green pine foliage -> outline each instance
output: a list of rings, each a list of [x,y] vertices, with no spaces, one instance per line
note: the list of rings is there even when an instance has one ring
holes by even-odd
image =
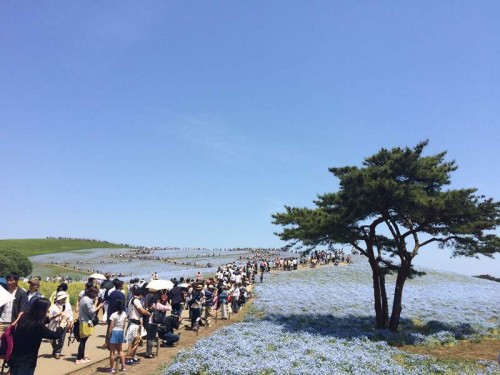
[[[476,257],[480,254],[490,257],[500,250],[500,238],[492,232],[500,225],[500,203],[477,193],[476,188],[446,189],[451,181],[451,173],[457,169],[455,162],[445,160],[446,152],[425,156],[423,152],[429,141],[424,141],[413,147],[383,149],[364,160],[361,167],[353,166],[338,167],[328,169],[339,181],[339,191],[319,195],[314,202],[315,208],[285,207],[285,212],[273,214],[274,223],[283,227],[278,236],[292,247],[297,244],[306,245],[309,251],[319,245],[331,245],[335,244],[350,245],[366,257],[372,268],[377,328],[388,328],[389,316],[385,286],[385,274],[397,272],[397,277],[390,326],[390,330],[397,330],[401,308],[401,300],[405,279],[422,274],[414,269],[412,262],[422,248],[431,244],[451,248],[453,256]]]

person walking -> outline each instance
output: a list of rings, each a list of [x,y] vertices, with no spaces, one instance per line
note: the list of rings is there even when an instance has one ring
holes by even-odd
[[[240,295],[239,288],[241,286],[235,283],[234,283],[230,292],[231,294],[232,312],[236,314],[239,310],[239,299]]]
[[[51,306],[48,315],[49,321],[48,328],[55,333],[59,327],[63,328],[63,332],[59,338],[51,341],[53,351],[52,353],[55,359],[60,359],[61,354],[68,328],[72,322],[73,318],[73,313],[70,305],[67,301],[69,297],[69,294],[65,292],[58,292],[55,298],[55,302]]]
[[[154,358],[153,350],[154,342],[156,338],[159,324],[153,320],[153,313],[158,303],[159,297],[158,292],[152,291],[150,290],[145,297],[145,304],[146,310],[151,314],[148,316],[143,316],[143,324],[147,332],[146,337],[146,353],[145,357],[150,359]]]
[[[39,292],[40,284],[40,279],[36,277],[32,277],[28,282],[29,286],[27,293],[27,300],[28,306],[32,300],[36,298],[43,297],[45,297]]]
[[[169,291],[169,295],[171,303],[172,309],[172,314],[181,316],[180,315],[182,311],[183,294],[182,289],[178,286],[178,282],[176,280],[174,283],[174,287]]]
[[[4,305],[0,306],[0,335],[12,324],[18,323],[17,322],[27,309],[27,293],[23,289],[18,286],[19,278],[19,274],[13,272],[6,276],[7,286],[8,292],[14,295],[15,299],[9,302]]]
[[[227,310],[228,297],[227,286],[223,285],[221,289],[221,291],[219,295],[219,299],[218,299],[221,312],[221,318],[222,320],[226,320],[228,316],[228,308]]]
[[[53,303],[54,305],[57,293],[63,291],[63,292],[67,292],[68,288],[68,284],[66,282],[62,282],[57,288],[51,295],[49,299],[52,305]]]
[[[211,320],[213,307],[214,291],[215,289],[213,284],[209,284],[207,288],[204,293],[204,299],[205,301],[203,305],[204,315],[204,320],[206,327],[210,327]]]
[[[109,295],[114,289],[115,288],[114,281],[111,280],[111,275],[108,271],[104,276],[107,278],[103,281],[102,281],[100,285],[99,296],[104,300],[102,321],[106,322],[108,321],[108,317]]]
[[[203,297],[202,292],[203,288],[203,284],[200,283],[196,284],[192,293],[191,300],[190,311],[191,325],[191,329],[195,329],[197,320],[199,318],[201,318],[201,310],[203,302]],[[203,325],[201,322],[199,325]]]
[[[150,312],[145,309],[141,302],[142,293],[142,288],[138,287],[133,289],[133,296],[128,305],[128,313],[129,325],[126,333],[126,337],[128,344],[126,365],[133,365],[141,361],[136,356],[137,349],[140,341],[141,328],[143,325],[143,316],[149,316]]]
[[[64,329],[59,326],[54,332],[45,326],[47,313],[51,302],[45,298],[41,297],[35,299],[30,305],[28,312],[19,320],[15,327],[13,338],[13,349],[11,357],[8,363],[10,368],[10,375],[33,375],[36,367],[39,348],[43,339],[49,339],[56,340],[62,336]]]
[[[96,287],[89,287],[86,291],[80,302],[79,313],[79,322],[80,340],[76,362],[77,365],[90,362],[89,358],[85,356],[85,350],[87,339],[93,334],[94,326],[98,323],[97,316],[97,312],[104,306],[104,302],[97,304],[96,298],[97,298],[99,292]]]
[[[124,306],[126,305],[126,298],[125,294],[123,290],[123,286],[124,282],[116,278],[113,282],[114,286],[114,290],[109,292],[108,309],[107,322],[108,330],[110,323],[110,317],[116,310],[116,305],[118,301],[122,301]],[[109,344],[108,336],[106,336],[104,346],[104,348],[108,348],[108,342]]]

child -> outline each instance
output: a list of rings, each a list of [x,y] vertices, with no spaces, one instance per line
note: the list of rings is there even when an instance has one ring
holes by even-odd
[[[122,344],[127,341],[124,338],[124,328],[127,315],[124,309],[124,302],[121,300],[116,300],[115,307],[116,311],[109,317],[110,323],[107,335],[109,339],[110,361],[110,367],[108,372],[115,373],[115,352],[118,352],[122,366],[121,371],[126,371],[125,366],[125,354],[122,349]]]

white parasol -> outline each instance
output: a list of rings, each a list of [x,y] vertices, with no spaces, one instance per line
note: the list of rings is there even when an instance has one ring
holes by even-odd
[[[0,286],[0,306],[2,306],[15,299],[15,296],[7,291],[3,286]]]
[[[104,280],[107,279],[105,275],[99,273],[95,273],[91,275],[90,274],[89,278],[92,278]]]
[[[161,290],[165,289],[169,290],[175,285],[169,280],[165,280],[157,279],[159,280],[154,280],[150,282],[147,284],[147,288],[153,290]]]

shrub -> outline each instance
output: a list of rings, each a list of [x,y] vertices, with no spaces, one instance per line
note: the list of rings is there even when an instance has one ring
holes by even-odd
[[[11,249],[0,249],[0,274],[5,275],[10,273],[15,272],[22,276],[27,276],[31,274],[33,266],[31,261],[26,256],[15,250]]]

